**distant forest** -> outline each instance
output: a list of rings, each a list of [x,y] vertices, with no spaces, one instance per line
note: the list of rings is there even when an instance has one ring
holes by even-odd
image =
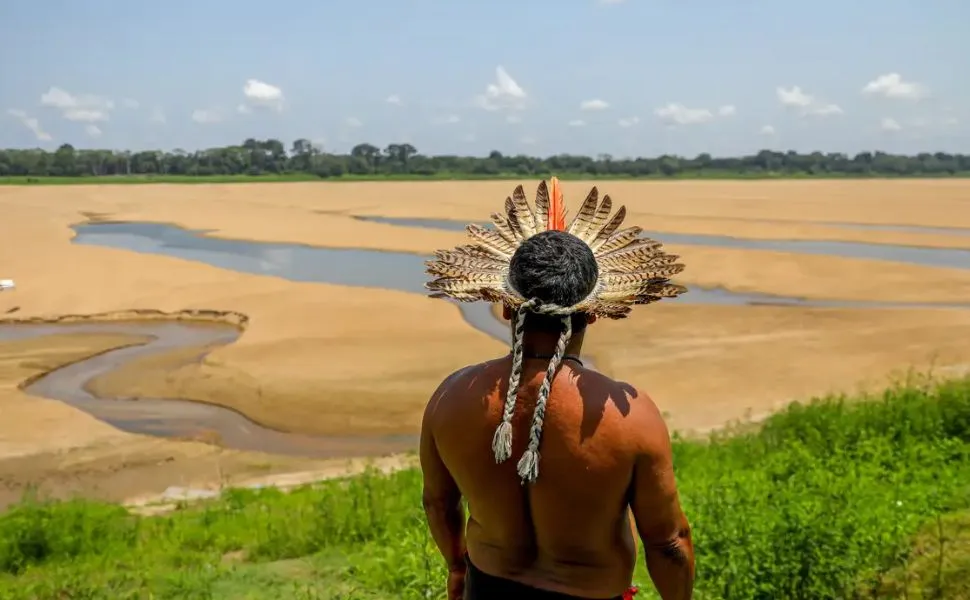
[[[752,155],[737,157],[715,157],[705,153],[692,158],[669,155],[650,158],[617,158],[604,154],[594,157],[579,155],[559,155],[542,158],[523,155],[506,155],[496,150],[483,157],[421,154],[411,143],[388,144],[384,149],[368,143],[357,144],[348,154],[330,154],[304,138],[294,141],[288,150],[279,139],[248,139],[238,145],[194,151],[140,151],[80,150],[67,143],[52,152],[39,149],[0,149],[0,177],[38,177],[167,176],[183,178],[204,177],[263,176],[335,179],[344,178],[493,178],[555,175],[569,177],[610,178],[651,178],[844,177],[937,177],[970,175],[970,155],[936,152],[909,156],[867,151],[851,156],[841,153],[805,153],[764,150]]]

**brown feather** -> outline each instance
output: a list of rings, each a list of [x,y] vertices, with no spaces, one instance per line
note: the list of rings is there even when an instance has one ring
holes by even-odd
[[[589,244],[592,250],[596,252],[600,247],[606,243],[622,223],[626,215],[626,211],[625,206],[621,206],[614,215],[600,231],[598,231]]]
[[[572,234],[582,239],[597,211],[598,195],[598,190],[594,185],[591,189],[579,210],[568,226],[567,232]]]
[[[683,269],[683,265],[677,264],[672,265],[665,265],[645,270],[630,272],[609,272],[601,274],[600,278],[603,282],[606,290],[617,289],[624,286],[646,281],[652,281],[662,279],[666,280],[671,276],[680,273]]]
[[[473,302],[481,299],[479,295],[475,294],[443,292],[434,292],[429,294],[429,298],[436,298],[451,299],[460,302]]]
[[[518,241],[514,244],[516,248],[522,241],[528,237],[525,233],[516,215],[514,210],[508,214],[508,223],[511,231]]]
[[[480,293],[481,289],[492,287],[492,281],[478,277],[470,277],[454,278],[442,277],[431,281],[427,282],[425,287],[430,290],[447,292],[464,293]]]
[[[528,202],[523,189],[519,186],[514,191],[511,199],[514,207],[514,211],[516,218],[525,237],[529,237],[537,232],[537,226],[535,216],[531,207]]]
[[[466,229],[470,236],[480,243],[482,249],[499,257],[507,260],[510,259],[515,250],[515,246],[506,241],[495,231],[486,229],[476,224],[469,224]]]
[[[625,318],[631,311],[631,306],[617,302],[610,302],[599,300],[594,300],[584,307],[585,312],[608,318],[616,319]]]
[[[494,253],[484,250],[481,246],[477,245],[464,244],[457,246],[451,250],[440,250],[435,252],[435,256],[440,256],[440,253],[453,253],[471,257],[486,258],[495,260],[497,258]],[[498,257],[498,259],[504,259],[504,255],[503,257]]]
[[[606,222],[610,215],[612,208],[612,201],[609,195],[604,195],[602,200],[588,226],[580,237],[588,244],[593,240]]]
[[[476,281],[490,285],[502,285],[505,279],[506,275],[504,271],[490,270],[485,271],[458,265],[449,265],[441,263],[436,263],[427,267],[426,272],[434,276],[449,279],[459,279],[471,281]]]
[[[631,260],[624,256],[618,257],[611,257],[604,259],[598,259],[598,263],[602,271],[617,272],[635,272],[647,268],[656,267],[673,263],[679,258],[677,255],[659,254],[654,256],[640,257],[635,257]]]
[[[623,247],[605,253],[596,257],[598,261],[606,261],[604,264],[617,261],[638,260],[644,260],[667,254],[663,251],[661,243],[653,240],[648,240],[641,238],[637,238],[627,245]]]
[[[541,181],[538,187],[535,203],[536,210],[535,212],[538,231],[546,231],[549,214],[549,196],[545,181]],[[522,188],[521,184],[517,189],[518,190]]]
[[[637,240],[643,229],[637,226],[633,226],[619,231],[615,233],[603,242],[594,250],[594,254],[599,258],[609,253],[625,247],[636,240]]]
[[[474,268],[480,268],[485,270],[508,269],[508,262],[494,257],[490,255],[482,257],[444,251],[439,251],[436,255],[436,261],[427,261],[426,264],[433,262],[439,262],[447,264],[462,265],[468,266]]]
[[[512,229],[508,218],[497,213],[491,213],[490,218],[500,236],[511,244],[518,246],[519,240]]]
[[[662,243],[652,239],[639,237],[641,232],[631,229],[630,231],[624,230],[614,235],[604,244],[600,247],[596,253],[597,258],[603,258],[631,248],[637,248],[645,250],[654,250],[662,247]]]

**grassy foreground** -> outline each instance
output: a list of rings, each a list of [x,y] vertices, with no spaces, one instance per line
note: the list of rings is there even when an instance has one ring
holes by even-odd
[[[770,418],[761,428],[720,434],[705,442],[675,439],[677,473],[686,510],[694,528],[698,562],[697,599],[970,598],[970,379],[895,387],[865,400],[832,397],[794,406]],[[27,501],[0,516],[0,599],[248,598],[397,599],[444,598],[444,569],[426,530],[420,499],[420,472],[411,470],[386,476],[374,473],[283,493],[276,490],[228,491],[222,499],[183,508],[167,516],[135,517],[119,506],[83,501],[52,503]],[[652,597],[645,569],[640,564],[636,579],[644,588],[640,597]]]

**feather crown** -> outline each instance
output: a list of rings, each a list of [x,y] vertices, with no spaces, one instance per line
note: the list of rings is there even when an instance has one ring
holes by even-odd
[[[543,311],[536,302],[529,302],[527,308],[540,308],[541,312],[561,315],[582,312],[615,319],[626,317],[634,305],[645,304],[677,296],[687,291],[683,286],[670,283],[670,277],[682,271],[685,265],[676,262],[678,256],[665,253],[660,242],[640,236],[642,228],[635,226],[620,228],[626,215],[625,205],[612,214],[612,199],[606,194],[599,202],[598,189],[593,186],[574,218],[567,224],[562,192],[557,178],[553,177],[549,186],[544,179],[539,183],[533,210],[520,184],[505,201],[504,214],[492,213],[493,230],[473,223],[465,228],[474,243],[435,252],[435,259],[426,263],[426,272],[434,277],[424,285],[434,298],[450,298],[462,302],[474,301],[501,302],[513,309],[518,309],[531,300],[523,297],[514,287],[508,277],[511,258],[520,244],[533,235],[548,230],[565,231],[581,239],[593,252],[599,271],[598,281],[588,296],[571,307],[550,307]]]

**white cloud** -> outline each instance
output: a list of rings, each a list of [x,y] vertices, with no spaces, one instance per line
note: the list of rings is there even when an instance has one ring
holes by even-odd
[[[114,109],[114,102],[107,98],[90,94],[74,95],[56,86],[52,86],[46,92],[41,95],[40,101],[41,105],[58,109],[66,120],[91,123],[109,120],[109,112]]]
[[[91,137],[96,138],[102,136],[102,131],[97,125],[91,124],[85,125],[85,132]]]
[[[42,141],[52,141],[52,136],[42,129],[37,118],[28,115],[25,111],[17,109],[8,109],[7,114],[21,122],[25,127],[32,131],[36,139]]]
[[[528,98],[527,92],[507,73],[503,66],[496,66],[496,81],[487,85],[485,93],[476,97],[476,104],[481,108],[491,111],[512,109],[519,110],[524,109]]]
[[[898,131],[902,129],[901,125],[894,119],[886,117],[888,118],[883,118],[880,122],[880,128],[885,131]]]
[[[121,101],[122,106],[128,109],[134,110],[139,108],[140,104],[137,100],[130,98],[123,98]]]
[[[433,123],[438,124],[455,124],[460,122],[461,120],[459,116],[454,114],[434,118]]]
[[[843,108],[836,104],[831,103],[827,104],[820,104],[814,107],[810,110],[810,114],[821,116],[839,115],[844,114]]]
[[[718,115],[725,117],[732,116],[736,114],[736,107],[733,105],[723,105],[717,109]]]
[[[71,121],[86,122],[90,123],[110,120],[108,114],[104,111],[92,109],[69,109],[63,112],[63,117]]]
[[[880,76],[866,84],[862,89],[862,94],[873,95],[880,95],[887,98],[900,99],[918,100],[928,95],[928,90],[924,85],[914,82],[908,82],[903,80],[900,74],[896,73],[888,73]]]
[[[150,122],[157,123],[166,123],[166,117],[163,111],[160,107],[154,107],[149,119]]]
[[[813,97],[803,92],[799,86],[795,86],[787,90],[781,87],[776,88],[776,93],[779,100],[784,106],[803,107],[809,107],[814,101]]]
[[[507,116],[506,117],[506,122],[510,124],[517,124],[522,122],[522,118],[517,115],[511,114]]]
[[[191,117],[193,121],[202,124],[209,124],[221,122],[223,118],[222,112],[217,109],[197,109],[192,112]]]
[[[251,114],[252,110],[248,105],[244,104],[239,104],[237,107],[237,112],[240,114]]]
[[[473,142],[477,141],[477,137],[475,133],[467,133],[462,139],[466,142]]]
[[[525,136],[520,139],[520,143],[527,145],[532,145],[536,144],[538,140],[534,137],[530,136]]]
[[[385,103],[396,105],[401,105],[402,101],[400,97],[396,94],[392,94],[385,99]]]
[[[271,108],[278,112],[283,110],[284,96],[282,90],[277,86],[255,79],[248,79],[243,86],[243,93],[246,99],[251,105]]]
[[[355,117],[349,117],[345,119],[345,124],[350,127],[360,127],[364,124],[361,120]]]
[[[581,127],[586,125],[585,121],[578,119],[573,120],[569,121],[568,125],[571,127]]]
[[[760,130],[760,134],[765,135],[773,135],[777,132],[776,131],[774,127],[770,125],[764,125]]]
[[[586,111],[591,111],[604,110],[609,108],[609,104],[605,101],[601,99],[590,99],[592,100],[587,100],[580,103],[580,109]]]
[[[634,117],[622,118],[618,120],[618,124],[620,127],[629,128],[635,126],[640,123],[640,118],[635,116]]]
[[[837,104],[821,102],[813,96],[805,92],[798,86],[792,86],[789,90],[782,87],[777,87],[775,92],[780,103],[789,108],[794,109],[802,116],[814,115],[819,116],[830,116],[843,114],[844,111]]]
[[[715,117],[710,110],[701,108],[691,108],[675,103],[670,103],[665,106],[656,109],[653,113],[668,125],[685,125],[705,123],[710,121]]]

